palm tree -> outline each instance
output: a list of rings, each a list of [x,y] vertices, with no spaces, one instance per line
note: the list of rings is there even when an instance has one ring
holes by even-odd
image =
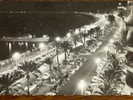
[[[5,91],[6,96],[7,95],[11,93],[8,91],[10,91],[9,87],[10,89],[10,85],[14,82],[13,75],[12,77],[9,73],[5,75],[3,75],[0,79],[0,84],[2,85],[1,89],[1,93],[4,89]]]
[[[100,26],[98,26],[95,28],[97,35],[98,38],[101,34],[101,31]]]
[[[50,65],[50,72],[52,72],[52,63],[53,63],[51,58],[46,58],[45,63],[49,65]]]
[[[26,61],[21,65],[17,67],[24,71],[26,76],[27,82],[27,94],[30,95],[30,89],[29,91],[30,87],[30,73],[34,73],[32,72],[35,71],[39,72],[38,67],[39,67],[35,62],[31,61],[30,62]]]
[[[53,76],[52,65],[53,62],[51,58],[47,58],[45,61],[45,63],[49,65],[49,69],[50,69],[51,76]]]
[[[114,15],[110,15],[112,14],[108,15],[108,20],[111,24],[112,23],[116,20],[115,19]]]
[[[78,35],[74,35],[73,38],[74,43],[75,47],[77,46],[77,42],[79,39]]]
[[[56,54],[58,66],[58,68],[60,64],[59,61],[59,56],[58,58],[59,54],[59,50],[61,42],[61,38],[60,37],[56,37],[55,40],[56,50]]]
[[[67,60],[67,56],[68,50],[69,50],[73,47],[72,46],[68,41],[63,41],[61,44],[62,49],[63,48],[65,56],[65,62]]]
[[[13,71],[15,72],[9,73],[2,75],[2,77],[0,77],[0,85],[2,86],[0,90],[1,90],[1,93],[4,89],[5,90],[5,94],[8,95],[9,95],[11,91],[11,87],[10,86],[17,80],[24,76],[21,71],[15,71],[17,70]]]
[[[117,41],[113,43],[116,47],[116,50],[122,52],[123,52],[123,48],[121,43],[118,41]]]
[[[101,84],[99,85],[98,86],[99,89],[96,91],[93,92],[96,93],[97,93],[101,95],[118,95],[121,93],[118,91],[117,90],[121,84],[124,85],[124,83],[121,78],[122,75],[126,73],[124,72],[122,67],[120,65],[119,67],[119,62],[116,58],[115,55],[111,54],[110,53],[108,59],[110,59],[107,65],[106,63],[104,66],[104,72],[99,74],[98,78],[100,81],[99,83]]]
[[[94,28],[91,28],[90,31],[90,36],[91,38],[94,37],[94,32],[95,32]]]
[[[124,14],[122,8],[119,12],[118,16],[121,17],[124,22]]]
[[[95,91],[93,92],[101,95],[117,95],[120,93],[117,91],[117,87],[119,84],[123,84],[122,80],[120,80],[120,74],[115,71],[116,70],[110,69],[109,70],[105,70],[104,73],[99,75],[99,77],[101,81],[102,85],[101,83],[98,87],[100,89],[97,91]]]
[[[85,32],[83,32],[82,34],[83,40],[83,44],[85,48],[86,42],[86,37],[89,35]]]

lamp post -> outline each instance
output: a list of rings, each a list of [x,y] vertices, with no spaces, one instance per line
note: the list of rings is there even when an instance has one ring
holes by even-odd
[[[87,87],[87,82],[86,84],[85,80],[80,80],[77,86],[80,91],[81,91],[81,95],[84,95],[85,91]]]
[[[71,33],[67,33],[66,36],[68,39],[71,38]]]
[[[95,61],[96,64],[100,64],[101,63],[101,59],[100,58],[96,58]]]
[[[19,58],[20,60],[21,54],[19,52],[15,52],[12,56],[12,59],[17,63],[15,63],[17,66],[18,62]]]
[[[74,39],[74,43],[76,48],[78,36],[79,34],[79,30],[77,28],[74,32],[74,38],[73,36]]]
[[[42,50],[46,48],[44,47],[46,47],[44,43],[39,43],[39,49]]]
[[[108,52],[109,48],[108,46],[107,46],[102,49],[106,52]]]
[[[56,53],[58,66],[58,68],[60,63],[59,62],[59,58],[58,53],[59,53],[58,49],[59,47],[59,43],[61,40],[61,38],[60,37],[56,37],[55,39],[56,43]]]
[[[109,41],[111,44],[115,42],[113,39],[110,39]]]
[[[86,37],[88,32],[86,31],[88,30],[84,30],[82,34],[83,36],[83,42],[84,48],[86,45]]]

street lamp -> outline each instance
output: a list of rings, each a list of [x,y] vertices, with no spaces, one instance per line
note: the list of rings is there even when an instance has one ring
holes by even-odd
[[[61,40],[61,38],[60,37],[56,37],[55,40],[56,42],[60,42]]]
[[[17,61],[21,56],[22,55],[18,52],[15,52],[12,56],[13,60]]]
[[[69,38],[71,37],[71,33],[67,33],[66,37],[67,35],[67,38]]]
[[[47,35],[43,35],[42,38],[43,38],[47,41],[49,41],[50,37]]]
[[[109,40],[110,43],[114,43],[114,40],[112,39]]]
[[[87,87],[87,83],[83,80],[80,80],[77,86],[79,90],[80,90],[82,95],[83,95]]]
[[[55,39],[56,43],[56,53],[57,59],[58,67],[59,69],[59,62],[58,51],[59,43],[61,40],[61,38],[60,37],[56,37]]]
[[[104,46],[104,50],[106,53],[109,49],[107,45],[105,48]]]
[[[26,47],[28,48],[28,42],[25,42]]]
[[[43,43],[39,43],[39,49],[42,50],[46,48],[45,44]]]
[[[74,34],[77,35],[79,34],[79,29],[75,29],[75,30]]]
[[[34,42],[32,45],[35,49],[35,45],[36,46]]]
[[[34,37],[30,34],[27,36],[30,38]]]
[[[19,58],[20,60],[21,54],[19,52],[15,52],[12,56],[12,58],[15,62],[16,66],[18,63]]]
[[[100,64],[101,60],[100,58],[96,58],[95,60],[96,64]]]
[[[118,38],[118,34],[116,34],[115,33],[114,38]]]

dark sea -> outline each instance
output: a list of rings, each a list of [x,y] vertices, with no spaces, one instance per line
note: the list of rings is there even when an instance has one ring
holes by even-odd
[[[19,14],[6,14],[6,13],[0,15],[0,34],[1,38],[3,36],[18,37],[25,36],[29,34],[31,34],[37,37],[41,37],[45,34],[49,36],[50,36],[51,40],[52,39],[57,36],[63,37],[70,29],[73,29],[78,28],[84,25],[88,25],[91,23],[95,22],[95,18],[93,16],[69,13],[60,14],[58,13],[37,13]],[[12,50],[10,53],[8,46],[6,42],[0,42],[0,60],[2,60],[6,59],[11,56],[13,52],[17,51],[22,53],[29,49],[30,48],[22,47],[21,47],[16,44],[12,45]]]

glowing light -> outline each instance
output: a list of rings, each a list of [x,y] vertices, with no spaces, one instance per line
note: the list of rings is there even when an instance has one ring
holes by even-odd
[[[43,35],[42,37],[47,41],[49,41],[50,37],[47,35]]]
[[[109,40],[110,43],[114,43],[114,40],[112,39]]]
[[[80,29],[82,32],[86,30],[83,28]]]
[[[46,48],[45,44],[43,43],[39,43],[39,49],[42,50]]]
[[[55,40],[57,42],[61,41],[61,38],[60,37],[56,37]]]
[[[30,34],[27,36],[30,38],[34,37]]]
[[[78,35],[76,34],[79,34],[79,29],[76,29],[74,33],[74,34]]]
[[[71,33],[67,33],[66,37],[67,36],[69,39],[71,37]]]
[[[120,2],[117,4],[120,6],[123,4]]]
[[[28,47],[28,42],[25,43],[26,47]]]
[[[12,44],[10,43],[9,43],[9,50],[10,52],[12,48]]]
[[[96,64],[100,64],[101,60],[100,58],[96,58],[95,60]]]
[[[43,38],[46,38],[47,36],[48,35],[43,35]]]
[[[104,46],[104,51],[106,51],[106,53],[109,49],[107,45],[105,48]]]
[[[35,44],[33,42],[33,47],[35,47]]]
[[[78,84],[78,89],[82,91],[83,91],[87,88],[87,84],[84,80],[80,80]]]
[[[18,52],[15,52],[12,56],[13,60],[18,60],[21,56],[22,55]]]
[[[115,33],[114,38],[118,38],[118,35],[116,34]]]

